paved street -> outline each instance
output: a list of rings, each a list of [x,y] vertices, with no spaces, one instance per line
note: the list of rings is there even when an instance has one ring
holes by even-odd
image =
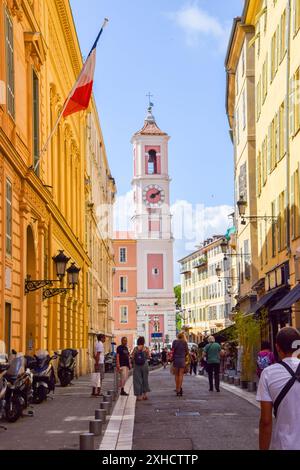
[[[152,390],[148,402],[135,403],[131,377],[126,387],[130,394],[128,398],[120,397],[115,407],[112,418],[102,439],[96,439],[96,448],[103,450],[113,449],[124,450],[190,450],[257,449],[259,409],[244,399],[229,391],[230,386],[225,385],[220,394],[208,392],[207,378],[186,376],[184,382],[184,397],[176,398],[174,390],[174,379],[169,370],[158,369],[150,373],[150,386]],[[65,389],[57,387],[54,400],[49,400],[41,405],[34,405],[34,417],[25,417],[12,424],[2,422],[8,427],[7,431],[0,430],[0,450],[41,450],[78,449],[79,434],[88,430],[89,420],[94,419],[94,411],[98,406],[98,399],[91,398],[89,376],[74,380],[74,385]],[[104,391],[112,388],[113,374],[106,374]],[[246,396],[253,400],[253,396],[245,392]],[[234,393],[243,393],[235,388]]]
[[[223,389],[220,394],[208,392],[207,378],[186,376],[184,380],[184,396],[180,398],[176,397],[174,390],[174,380],[169,371],[161,369],[152,373],[150,377],[150,386],[152,391],[148,402],[137,402],[136,409],[133,442],[133,449],[154,450],[221,450],[225,449],[242,450],[246,449],[253,450],[258,448],[258,426],[259,412],[258,408],[239,397]]]
[[[89,376],[85,376],[73,381],[73,385],[66,388],[57,387],[55,393],[54,400],[50,400],[40,405],[33,405],[34,417],[24,417],[12,424],[4,422],[0,423],[8,427],[7,431],[0,430],[0,450],[29,450],[33,449],[38,450],[54,450],[75,449],[79,448],[79,434],[88,431],[90,420],[94,419],[94,410],[99,407],[100,399],[90,397],[91,390]],[[106,374],[105,377],[104,391],[111,389],[113,381],[113,374]],[[99,446],[101,440],[97,439],[95,442]]]

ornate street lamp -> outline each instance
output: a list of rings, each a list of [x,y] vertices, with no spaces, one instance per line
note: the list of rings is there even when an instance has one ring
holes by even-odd
[[[52,258],[56,266],[56,270],[57,276],[58,277],[60,281],[64,278],[66,270],[66,267],[70,259],[65,255],[63,250],[59,250],[59,254]]]
[[[69,290],[73,290],[78,283],[78,279],[80,270],[74,263],[66,270],[68,263],[70,258],[66,256],[63,250],[59,250],[58,254],[52,258],[55,264],[56,275],[58,279],[52,280],[45,279],[43,280],[32,280],[29,274],[25,280],[25,295],[40,289],[46,287],[43,291],[43,300],[45,300],[60,294],[66,294]],[[68,275],[68,283],[73,287],[69,288],[52,288],[53,284],[59,282],[61,283],[66,273],[67,271]]]
[[[275,216],[264,215],[264,216],[255,215],[245,216],[246,212],[247,205],[247,201],[243,198],[245,197],[241,195],[239,201],[237,202],[238,212],[239,210],[239,215],[242,219],[241,223],[242,225],[246,225],[246,219],[247,219],[251,222],[259,220],[263,220],[266,222],[277,223],[279,219]]]
[[[245,201],[243,196],[240,196],[240,198],[238,202],[237,203],[239,213],[240,217],[244,218],[246,212],[247,202],[248,201]]]
[[[225,254],[227,253],[228,246],[228,242],[224,237],[220,245],[221,247],[222,253]]]
[[[217,277],[220,278],[221,276],[221,274],[222,270],[220,266],[219,265],[216,267],[216,271],[215,269]]]
[[[75,286],[78,285],[79,275],[79,273],[81,269],[77,267],[75,263],[73,262],[69,268],[67,269],[68,279],[68,284],[72,286],[72,289],[75,289]]]

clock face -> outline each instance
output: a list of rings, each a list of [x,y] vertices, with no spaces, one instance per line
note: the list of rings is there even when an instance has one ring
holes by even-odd
[[[165,193],[163,189],[160,186],[156,185],[149,185],[144,189],[143,194],[143,200],[147,206],[150,206],[157,207],[164,203],[165,197]]]

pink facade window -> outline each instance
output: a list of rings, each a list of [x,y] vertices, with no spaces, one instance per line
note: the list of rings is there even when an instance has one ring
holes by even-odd
[[[149,232],[160,232],[160,221],[158,220],[149,220]]]
[[[162,289],[164,288],[163,275],[163,255],[161,254],[148,254],[147,257],[147,265],[148,285],[148,289],[155,290]]]

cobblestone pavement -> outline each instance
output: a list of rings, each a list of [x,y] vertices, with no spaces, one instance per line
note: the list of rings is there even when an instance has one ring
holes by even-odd
[[[100,407],[100,399],[90,397],[91,392],[90,377],[86,376],[73,381],[73,385],[66,388],[57,386],[55,391],[54,400],[49,399],[45,402],[39,405],[33,405],[34,417],[22,417],[15,423],[10,424],[3,421],[0,424],[4,425],[8,428],[6,432],[0,429],[0,450],[54,450],[79,449],[79,434],[88,431],[89,427],[89,421],[94,419],[94,410]],[[113,374],[107,373],[104,380],[103,391],[107,391],[113,388]],[[95,440],[96,448],[99,448],[100,439]]]
[[[161,369],[150,374],[150,387],[152,391],[147,402],[137,402],[136,407],[133,441],[134,450],[235,450],[254,450],[258,448],[258,431],[259,409],[254,405],[224,389],[220,393],[208,391],[208,382],[206,378],[185,376],[183,387],[184,394],[183,398],[176,397],[174,379],[169,370]]]

